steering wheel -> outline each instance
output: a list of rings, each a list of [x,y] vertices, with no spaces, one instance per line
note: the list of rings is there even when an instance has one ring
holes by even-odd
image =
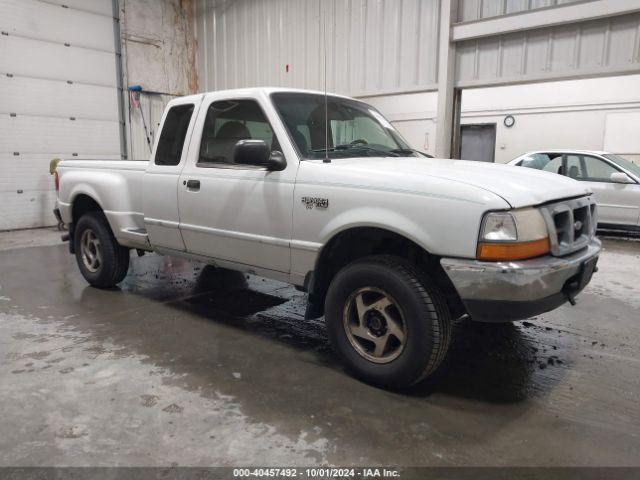
[[[350,145],[354,146],[357,145],[366,145],[369,143],[364,139],[357,139],[350,142]]]

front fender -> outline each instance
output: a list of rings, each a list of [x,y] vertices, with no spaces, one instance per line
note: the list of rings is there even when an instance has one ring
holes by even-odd
[[[320,232],[320,243],[325,247],[333,237],[349,229],[363,227],[372,227],[390,231],[411,240],[428,252],[432,253],[437,250],[430,233],[423,222],[422,224],[396,211],[382,207],[358,207],[340,213],[324,225]]]

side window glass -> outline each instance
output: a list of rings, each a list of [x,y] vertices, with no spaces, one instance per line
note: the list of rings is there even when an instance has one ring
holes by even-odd
[[[563,174],[562,163],[562,156],[557,156],[551,160],[546,164],[542,170],[550,172],[559,174]]]
[[[540,153],[534,153],[526,156],[519,164],[519,165],[524,167],[538,169],[540,170],[545,169],[546,165],[551,161],[549,155]]]
[[[248,139],[263,140],[271,150],[280,148],[274,133],[262,110],[255,100],[229,100],[215,102],[210,105],[205,118],[198,163],[216,163],[233,164],[233,150],[238,141]]]
[[[612,173],[618,172],[618,170],[606,162],[595,157],[585,156],[584,159],[584,174],[582,180],[597,182],[611,182],[610,178]]]
[[[194,104],[186,104],[172,107],[167,114],[158,143],[155,158],[155,165],[174,166],[180,163],[181,156],[188,127],[194,108]]]
[[[569,154],[570,155],[566,155],[566,170],[567,168],[566,176],[578,180],[584,180],[584,163],[581,156]]]

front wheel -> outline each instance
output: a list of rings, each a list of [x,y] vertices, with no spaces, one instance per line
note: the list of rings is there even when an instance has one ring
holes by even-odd
[[[325,305],[325,317],[330,340],[334,348],[350,370],[358,377],[369,383],[389,388],[407,388],[434,373],[444,358],[449,346],[451,333],[451,316],[441,291],[410,263],[398,257],[381,255],[358,260],[343,268],[334,278],[328,290]]]
[[[109,226],[106,218],[102,212],[89,212],[81,217],[75,226],[74,239],[75,255],[80,270],[85,279],[94,287],[103,288],[112,287],[124,279],[128,271],[130,254],[128,249],[118,244]]]

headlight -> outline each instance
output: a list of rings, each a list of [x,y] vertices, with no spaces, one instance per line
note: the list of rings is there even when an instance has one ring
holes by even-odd
[[[481,238],[484,241],[517,241],[518,238],[515,220],[512,214],[505,212],[494,212],[486,215],[484,219]]]
[[[547,227],[541,213],[535,207],[505,212],[488,212],[483,219],[477,251],[478,260],[493,261],[518,260],[539,256],[549,252],[549,241]]]

